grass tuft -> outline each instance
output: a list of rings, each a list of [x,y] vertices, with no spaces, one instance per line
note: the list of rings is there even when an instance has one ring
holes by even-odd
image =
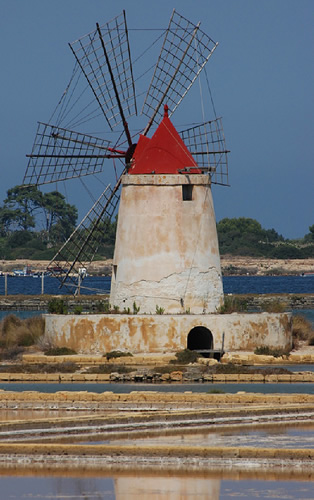
[[[183,349],[185,350],[180,351],[175,354],[177,360],[171,360],[170,363],[180,363],[184,364],[195,363],[197,360],[199,356],[200,355],[196,352],[188,349]]]
[[[108,361],[111,359],[121,357],[133,357],[132,353],[128,352],[125,352],[117,350],[115,351],[111,351],[105,354],[104,353],[104,357],[106,357]]]
[[[224,298],[224,304],[218,309],[218,313],[221,314],[230,314],[236,312],[246,312],[247,310],[247,301],[238,297],[226,295]]]
[[[13,349],[17,347],[25,347],[33,345],[37,343],[44,333],[45,321],[40,315],[25,319],[21,319],[11,313],[0,322],[0,347],[7,349]]]
[[[77,354],[76,351],[71,349],[67,347],[52,347],[47,350],[43,353],[47,356],[54,356],[71,355],[75,355]]]
[[[310,340],[314,337],[314,331],[311,322],[307,320],[304,316],[300,315],[297,315],[292,317],[292,329],[293,341],[296,342],[300,341],[304,341],[308,342],[309,346],[314,344],[310,344]]]

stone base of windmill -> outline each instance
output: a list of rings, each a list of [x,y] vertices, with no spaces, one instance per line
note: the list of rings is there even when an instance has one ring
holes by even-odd
[[[153,315],[111,314],[75,315],[61,315],[49,314],[45,315],[45,340],[58,347],[68,347],[81,354],[101,354],[117,350],[128,352],[135,354],[140,353],[174,353],[187,348],[198,351],[208,356],[208,351],[215,352],[253,351],[258,347],[265,346],[278,349],[289,349],[292,345],[292,322],[290,313],[264,313],[244,314],[234,313],[232,314],[183,314],[173,315],[159,314]]]

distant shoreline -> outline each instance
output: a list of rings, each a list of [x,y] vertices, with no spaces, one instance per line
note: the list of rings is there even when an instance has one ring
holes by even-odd
[[[272,259],[251,257],[223,255],[221,261],[222,274],[225,276],[250,275],[258,275],[262,276],[275,275],[300,275],[310,273],[314,273],[314,258],[302,259]],[[46,269],[50,261],[25,259],[18,259],[16,260],[0,260],[0,271],[5,272],[10,272],[14,269],[23,269],[26,265],[35,271],[42,271]],[[89,273],[95,275],[104,275],[111,276],[112,259],[106,259],[92,262],[88,269]]]
[[[308,273],[314,273],[314,258],[302,259],[270,259],[262,257],[260,258],[253,257],[235,256],[225,255],[227,256],[221,256],[221,266],[223,275],[227,276],[230,275],[258,275],[262,276],[277,275],[300,275]]]

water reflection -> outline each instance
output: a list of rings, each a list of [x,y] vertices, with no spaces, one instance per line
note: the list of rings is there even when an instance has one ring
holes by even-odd
[[[181,500],[189,499],[206,500],[228,500],[232,498],[268,500],[280,499],[293,500],[309,500],[313,498],[314,488],[314,483],[310,481],[290,481],[273,478],[267,480],[245,477],[237,477],[233,474],[220,473],[187,475],[165,472],[163,474],[127,473],[100,474],[96,477],[82,472],[81,476],[60,474],[59,475],[23,476],[20,471],[16,471],[16,475],[6,475],[1,477],[1,499],[10,500],[28,500],[35,499],[64,500]]]
[[[136,476],[132,478],[117,478],[115,481],[115,490],[116,500],[133,499],[147,500],[164,498],[174,500],[189,499],[196,498],[202,500],[219,500],[220,488],[220,480],[216,479],[185,477],[146,477]]]

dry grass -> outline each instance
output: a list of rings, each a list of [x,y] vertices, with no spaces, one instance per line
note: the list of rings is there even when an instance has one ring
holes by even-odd
[[[247,301],[241,297],[225,295],[224,300],[224,304],[218,309],[218,313],[221,314],[230,314],[236,312],[247,312]]]
[[[35,344],[44,332],[44,320],[40,315],[25,319],[21,319],[11,313],[0,322],[0,340],[2,348],[25,347]]]
[[[292,330],[293,340],[295,344],[301,341],[306,342],[310,345],[313,345],[312,341],[314,337],[314,330],[310,321],[309,321],[304,317],[300,315],[295,315],[297,316],[293,316]]]
[[[287,304],[277,299],[272,299],[274,300],[264,301],[261,305],[261,310],[270,313],[281,313],[285,312],[287,308]]]

